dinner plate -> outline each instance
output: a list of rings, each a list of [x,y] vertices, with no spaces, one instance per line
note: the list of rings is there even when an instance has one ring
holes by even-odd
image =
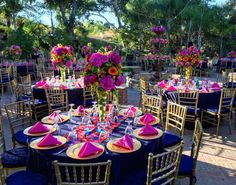
[[[131,153],[136,151],[140,149],[141,147],[141,142],[136,139],[133,139],[133,146],[134,146],[133,150],[129,150],[122,147],[120,147],[112,144],[116,141],[120,139],[121,138],[117,138],[115,139],[114,139],[108,142],[106,146],[107,146],[107,149],[113,152],[120,153]]]
[[[157,128],[154,129],[156,129],[158,133],[153,135],[140,135],[138,134],[139,132],[142,128],[138,128],[134,130],[133,133],[134,136],[139,139],[147,140],[151,140],[159,138],[163,135],[163,131]]]
[[[43,125],[47,127],[49,131],[45,132],[37,133],[30,133],[28,132],[29,130],[30,129],[34,126],[31,126],[27,128],[23,131],[24,134],[30,136],[41,136],[45,135],[49,133],[51,133],[57,130],[56,129],[56,128],[51,125]]]
[[[45,116],[47,117],[42,118],[41,122],[45,123],[46,124],[54,124],[54,120],[47,118],[50,116]],[[64,120],[60,123],[65,122],[69,119],[67,115],[60,115],[63,119]]]
[[[56,137],[58,140],[59,141],[62,143],[59,145],[50,146],[40,147],[36,145],[41,141],[41,140],[43,137],[37,139],[32,141],[30,144],[30,147],[34,149],[41,150],[46,150],[53,149],[59,147],[63,145],[67,142],[67,139],[65,137],[61,136],[53,136]]]
[[[81,148],[85,142],[80,143],[76,144],[75,144],[69,147],[66,152],[66,155],[71,158],[81,160],[85,160],[92,159],[96,158],[100,156],[104,153],[104,148],[101,144],[94,142],[90,142],[93,144],[98,147],[102,149],[102,151],[93,155],[88,156],[86,157],[80,158],[78,155],[79,152]]]
[[[158,117],[154,116],[155,117],[155,121],[150,122],[149,124],[151,125],[155,125],[159,123],[160,123],[160,119]],[[144,123],[140,121],[140,120],[142,116],[139,116],[137,120],[137,124],[140,125],[146,125]]]
[[[84,114],[86,113],[80,113],[78,114],[75,109],[72,113],[72,116],[79,117],[86,115]],[[87,108],[84,110],[88,113],[89,113],[93,110],[91,108]]]
[[[142,115],[142,111],[137,107],[135,107],[136,109],[135,116],[141,116]],[[125,116],[125,114],[128,110],[128,108],[124,109],[121,109],[120,112],[121,115]]]

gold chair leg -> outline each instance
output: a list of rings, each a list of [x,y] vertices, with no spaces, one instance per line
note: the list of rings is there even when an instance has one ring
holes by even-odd
[[[230,112],[229,117],[229,132],[231,135],[232,125],[232,117]]]
[[[217,126],[216,137],[218,138],[219,133],[219,129],[220,125],[221,117],[219,114],[217,117]]]

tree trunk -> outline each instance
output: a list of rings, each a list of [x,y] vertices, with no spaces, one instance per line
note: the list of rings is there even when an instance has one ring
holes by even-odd
[[[223,55],[223,36],[221,36],[220,39],[220,57],[224,56]]]
[[[187,40],[186,47],[188,47],[190,40],[191,33],[192,25],[192,21],[190,19],[189,23],[189,27]]]
[[[171,18],[168,18],[167,25],[167,35],[168,43],[167,50],[169,54],[171,50],[170,42],[170,38],[171,24]]]
[[[198,32],[198,47],[200,50],[201,46],[201,34],[202,26],[200,25]]]
[[[118,27],[121,28],[122,26],[121,20],[120,17],[119,9],[117,4],[117,0],[113,0],[115,1],[112,1],[112,4],[115,15],[117,18],[118,23]]]

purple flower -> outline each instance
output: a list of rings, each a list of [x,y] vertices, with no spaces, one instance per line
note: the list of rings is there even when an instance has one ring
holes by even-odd
[[[180,51],[180,55],[182,56],[186,56],[187,54],[187,50],[183,49],[181,50]]]
[[[121,76],[118,76],[116,81],[115,84],[115,85],[119,86],[123,84],[125,82],[125,78],[122,74]]]
[[[185,65],[186,67],[190,67],[191,63],[190,65],[190,62],[186,62]]]
[[[109,61],[109,57],[106,55],[101,55],[102,61],[102,63],[107,63]]]
[[[105,76],[101,78],[100,79],[100,85],[105,91],[109,91],[115,88],[115,82],[112,78],[112,77],[108,75],[109,76]]]
[[[98,53],[93,53],[90,58],[89,61],[92,66],[96,67],[100,67],[102,64],[102,58],[100,54]]]
[[[85,86],[88,86],[90,83],[90,75],[86,75],[84,78],[84,82]]]
[[[119,64],[121,62],[121,58],[118,54],[114,52],[110,52],[109,55],[108,55],[112,63],[113,62],[115,64]]]
[[[66,67],[69,68],[71,65],[71,60],[68,60],[66,63]]]

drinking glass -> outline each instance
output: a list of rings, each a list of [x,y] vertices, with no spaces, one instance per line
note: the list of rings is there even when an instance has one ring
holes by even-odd
[[[131,119],[127,121],[128,123],[128,124],[125,129],[125,134],[132,135],[133,134],[132,121]]]
[[[68,117],[70,121],[72,121],[73,113],[74,113],[74,109],[73,108],[74,104],[69,104],[70,108],[68,112]]]
[[[76,132],[75,127],[72,127],[72,128],[68,135],[67,140],[73,142],[71,143],[76,143],[78,141],[78,137]]]

